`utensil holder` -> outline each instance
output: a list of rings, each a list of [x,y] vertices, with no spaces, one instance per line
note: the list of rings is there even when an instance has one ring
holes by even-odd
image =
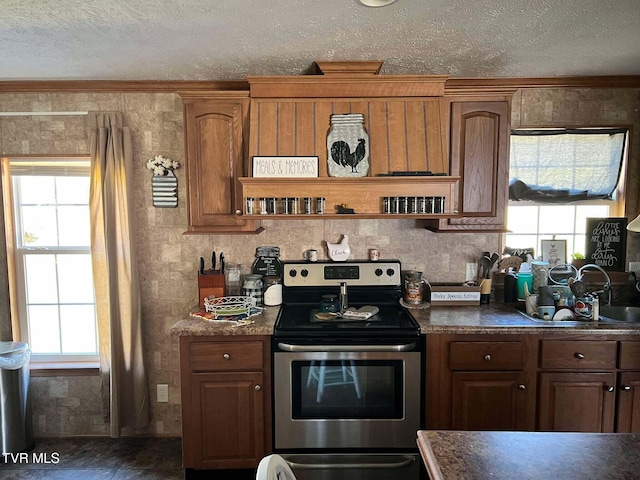
[[[215,273],[207,275],[198,274],[199,304],[200,307],[204,307],[204,299],[212,295],[216,297],[216,298],[224,296],[226,292],[225,285],[225,274]]]

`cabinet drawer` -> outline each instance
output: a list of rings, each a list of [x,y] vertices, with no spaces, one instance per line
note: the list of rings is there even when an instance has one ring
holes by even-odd
[[[622,341],[620,347],[620,369],[627,369],[640,370],[640,341]]]
[[[617,341],[543,341],[541,352],[541,367],[548,369],[557,368],[561,369],[565,368],[578,369],[614,369],[616,365]]]
[[[525,359],[525,350],[523,342],[517,341],[512,342],[450,342],[450,351],[449,362],[451,370],[519,370],[524,367]]]
[[[219,371],[252,370],[250,369],[261,370],[263,367],[263,342],[259,341],[244,341],[242,342],[201,342],[191,343],[189,347],[190,367],[192,371]]]

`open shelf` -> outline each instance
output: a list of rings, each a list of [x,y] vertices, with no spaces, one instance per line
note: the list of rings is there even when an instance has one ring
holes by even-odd
[[[277,219],[364,218],[442,218],[455,216],[457,212],[457,203],[454,191],[460,177],[444,176],[400,176],[396,177],[369,177],[347,178],[326,177],[310,178],[262,178],[244,177],[238,178],[243,188],[243,198],[254,197],[257,204],[260,197],[299,197],[301,212],[303,197],[325,197],[325,214],[310,214],[288,215],[284,214],[246,215],[247,218],[266,219],[273,218]],[[383,197],[444,197],[444,209],[442,213],[404,214],[383,214]],[[335,214],[337,205],[344,205],[355,210],[355,214]]]

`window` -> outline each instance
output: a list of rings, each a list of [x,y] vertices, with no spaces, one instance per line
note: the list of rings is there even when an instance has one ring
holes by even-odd
[[[622,198],[621,192],[628,141],[628,130],[615,128],[584,129],[521,129],[512,131],[510,155],[510,196],[507,212],[507,228],[510,232],[505,235],[505,245],[514,248],[534,248],[537,256],[541,251],[541,239],[567,239],[567,259],[575,252],[585,254],[585,218],[615,216],[620,215]]]
[[[9,168],[13,224],[11,230],[15,266],[12,279],[14,295],[12,302],[18,315],[22,340],[29,343],[34,361],[89,361],[97,359],[98,345],[90,246],[89,184],[89,159],[23,158],[4,159]]]

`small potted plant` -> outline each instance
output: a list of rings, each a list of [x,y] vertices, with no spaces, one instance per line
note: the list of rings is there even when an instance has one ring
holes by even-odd
[[[580,252],[576,252],[571,255],[572,259],[571,264],[577,269],[579,269],[584,266],[587,262],[584,255]]]

